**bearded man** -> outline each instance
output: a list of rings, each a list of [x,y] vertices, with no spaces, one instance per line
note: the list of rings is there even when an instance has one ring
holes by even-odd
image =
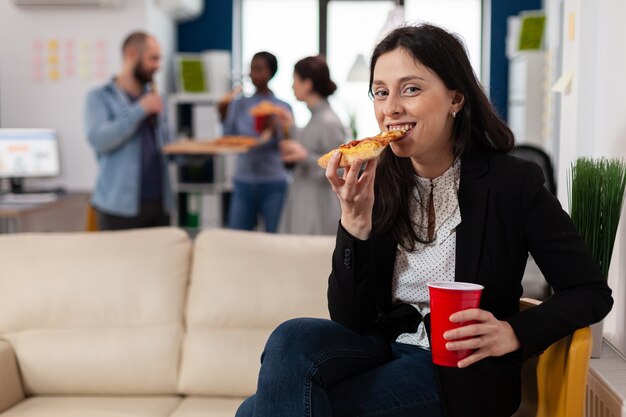
[[[172,204],[165,159],[159,150],[171,139],[164,115],[163,101],[153,87],[153,77],[160,66],[161,57],[160,46],[154,37],[144,32],[134,32],[127,36],[122,45],[123,63],[121,70],[109,83],[93,90],[87,95],[85,113],[85,126],[88,139],[95,152],[99,167],[98,177],[92,197],[92,204],[96,211],[99,230],[114,230],[169,225],[169,209]]]

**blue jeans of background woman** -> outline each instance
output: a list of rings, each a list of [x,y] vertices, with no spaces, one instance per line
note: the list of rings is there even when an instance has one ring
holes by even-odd
[[[283,181],[252,183],[235,181],[229,209],[229,227],[233,229],[246,230],[252,230],[256,227],[259,214],[263,217],[266,232],[274,233],[277,231],[283,206],[285,199],[287,187],[287,182]]]
[[[330,320],[316,319],[293,319],[280,325],[269,338],[261,358],[262,362],[256,394],[246,399],[237,412],[236,417],[387,417],[444,417],[439,398],[437,379],[430,352],[415,346],[390,342],[381,337],[360,335]]]

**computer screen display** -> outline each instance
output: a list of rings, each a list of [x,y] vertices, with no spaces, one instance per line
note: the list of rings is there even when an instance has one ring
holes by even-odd
[[[60,163],[58,141],[56,131],[52,129],[14,129],[0,128],[0,178],[52,177],[60,175]]]

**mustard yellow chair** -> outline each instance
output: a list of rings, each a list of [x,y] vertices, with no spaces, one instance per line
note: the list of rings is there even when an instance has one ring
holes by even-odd
[[[98,231],[97,215],[95,209],[90,203],[87,207],[86,219],[85,230],[91,232]]]
[[[587,378],[592,342],[591,331],[588,326],[577,330],[572,334],[554,343],[536,358],[527,361],[522,372],[522,404],[514,417],[584,417]],[[541,302],[524,298],[520,300],[520,309],[530,308]]]

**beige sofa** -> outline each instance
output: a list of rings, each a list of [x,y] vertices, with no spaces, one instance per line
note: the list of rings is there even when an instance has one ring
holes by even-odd
[[[25,234],[0,237],[0,417],[36,417],[49,416],[78,417],[135,416],[212,417],[233,416],[242,399],[254,392],[262,347],[272,329],[284,320],[295,317],[327,317],[326,289],[334,241],[332,237],[293,236],[221,230],[204,231],[192,242],[182,230],[172,228],[135,231],[63,234]]]

